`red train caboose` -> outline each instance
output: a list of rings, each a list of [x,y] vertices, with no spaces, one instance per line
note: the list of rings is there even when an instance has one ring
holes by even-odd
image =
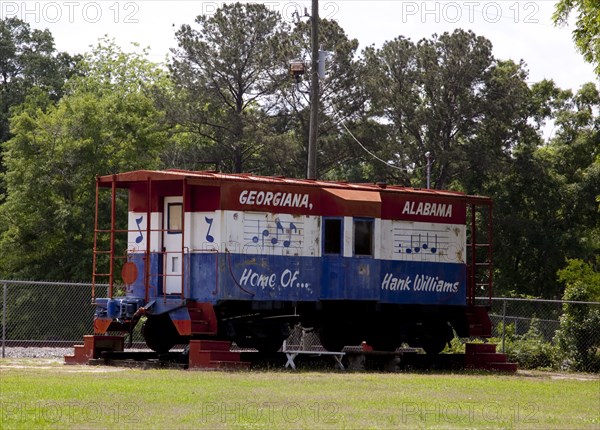
[[[298,323],[317,330],[324,346],[333,351],[365,341],[382,350],[391,350],[404,343],[423,348],[429,353],[439,353],[456,332],[460,336],[490,336],[491,326],[486,307],[475,306],[475,293],[491,296],[492,278],[491,222],[492,203],[489,198],[445,191],[406,188],[381,184],[355,184],[235,174],[170,170],[162,171],[136,171],[97,178],[96,224],[94,242],[94,285],[103,277],[108,278],[109,298],[95,298],[96,311],[94,325],[96,333],[132,330],[142,314],[147,317],[142,331],[149,348],[161,352],[192,338],[211,338],[233,340],[240,346],[275,352],[289,333],[289,326]],[[110,226],[100,229],[100,188],[110,188]],[[128,216],[116,202],[123,200],[120,189],[127,190]],[[116,274],[121,270],[124,286],[116,287]]]

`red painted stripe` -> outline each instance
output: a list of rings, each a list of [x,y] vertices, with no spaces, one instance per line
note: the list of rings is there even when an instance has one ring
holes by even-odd
[[[255,211],[282,213],[315,215],[321,213],[320,189],[285,185],[259,183],[255,184],[241,183],[226,183],[221,186],[221,208],[226,210]]]
[[[318,216],[356,216],[425,222],[463,224],[466,220],[466,202],[471,199],[478,200],[483,198],[465,196],[464,194],[432,190],[421,190],[389,186],[384,188],[370,184],[352,184],[260,177],[249,175],[230,175],[207,172],[189,172],[194,183],[189,186],[185,211],[202,212],[218,210],[253,211]],[[149,176],[157,182],[152,182],[151,212],[162,212],[162,201],[165,196],[182,195],[182,182],[178,180],[188,176],[181,172],[133,172],[117,175],[120,180],[142,179]],[[129,211],[146,212],[148,203],[146,196],[146,182],[131,182],[126,184],[130,188]]]
[[[466,203],[461,199],[442,198],[433,196],[425,196],[397,193],[382,193],[382,212],[381,217],[384,219],[392,219],[425,222],[453,224],[466,224]]]

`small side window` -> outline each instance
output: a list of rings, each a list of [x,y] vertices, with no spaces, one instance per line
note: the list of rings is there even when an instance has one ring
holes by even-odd
[[[353,227],[354,235],[354,255],[361,256],[373,256],[373,249],[374,223],[372,219],[355,219]]]
[[[181,233],[182,225],[182,203],[168,203],[168,220],[167,227],[168,233]]]
[[[323,246],[324,254],[336,255],[340,255],[342,252],[342,219],[324,219],[323,236],[323,240],[324,244]]]

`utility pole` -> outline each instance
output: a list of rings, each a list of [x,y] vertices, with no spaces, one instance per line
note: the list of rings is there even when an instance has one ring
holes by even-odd
[[[318,20],[319,22],[318,7],[318,0],[312,0],[311,25],[311,71],[310,122],[308,149],[308,156],[307,179],[316,179],[317,165],[317,147],[318,125],[319,93],[319,80],[318,71],[319,49]]]
[[[427,162],[427,169],[426,173],[427,183],[427,189],[431,188],[430,187],[431,166],[431,154],[428,150],[425,154],[425,155]]]

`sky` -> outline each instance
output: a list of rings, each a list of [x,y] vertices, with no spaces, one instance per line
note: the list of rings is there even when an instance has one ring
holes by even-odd
[[[552,24],[551,17],[556,2],[552,0],[507,0],[421,1],[319,0],[319,17],[337,20],[349,37],[358,39],[361,49],[372,44],[378,47],[400,35],[415,41],[458,28],[468,29],[492,41],[494,57],[503,60],[525,61],[529,74],[528,82],[532,83],[545,79],[553,79],[560,88],[578,89],[583,83],[593,81],[599,83],[591,64],[585,63],[572,40],[573,18],[568,26],[559,29]],[[0,18],[19,17],[35,28],[48,28],[53,34],[57,50],[73,54],[85,52],[106,34],[126,51],[132,50],[131,41],[150,48],[150,60],[163,63],[171,48],[176,47],[175,30],[183,24],[193,24],[196,15],[213,13],[223,2],[210,1],[126,0],[66,0],[46,1],[0,0]],[[293,13],[298,10],[303,16],[305,7],[310,11],[311,1],[266,1],[261,3],[278,12],[289,22],[294,22]]]

